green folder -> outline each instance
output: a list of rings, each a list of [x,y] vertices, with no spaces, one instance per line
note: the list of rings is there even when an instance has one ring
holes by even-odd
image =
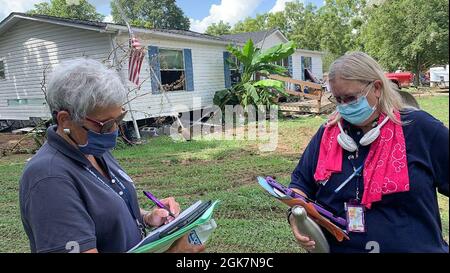
[[[205,223],[211,219],[213,212],[215,208],[219,202],[217,199],[199,218],[192,223],[180,229],[173,233],[158,240],[142,246],[130,252],[133,253],[160,253],[165,251],[170,248],[170,247],[175,241],[183,236],[192,230]]]

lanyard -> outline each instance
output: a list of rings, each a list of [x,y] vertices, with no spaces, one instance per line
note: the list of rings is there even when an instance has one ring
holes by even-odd
[[[135,215],[134,213],[130,202],[130,198],[128,190],[122,182],[111,172],[110,173],[113,177],[113,179],[117,182],[123,193],[126,197],[123,197],[114,190],[111,186],[106,183],[96,174],[90,169],[88,167],[84,166],[85,169],[98,180],[102,184],[108,188],[117,195],[120,199],[124,201],[130,213],[135,220],[138,227],[140,231],[142,236],[145,236],[145,230],[143,226]]]
[[[359,202],[360,199],[359,196],[360,181],[359,178],[362,177],[362,170],[364,165],[364,161],[360,167],[361,168],[360,172],[357,175],[356,192],[355,200]],[[356,170],[353,160],[354,159],[358,157],[358,149],[355,156],[351,155],[348,158],[354,170]],[[364,184],[363,187],[364,189]]]
[[[356,169],[354,169],[354,172],[342,183],[339,187],[335,189],[335,193],[339,192],[346,184],[352,180],[355,176],[360,175],[363,166],[362,165]]]
[[[363,168],[363,164],[357,168],[356,168],[351,159],[354,158],[351,154],[348,159],[349,159],[351,164],[352,164],[353,169],[353,173],[337,188],[335,189],[335,193],[337,193],[348,183],[356,176],[360,176]],[[358,200],[359,190],[359,185],[357,185],[357,190],[356,197]]]

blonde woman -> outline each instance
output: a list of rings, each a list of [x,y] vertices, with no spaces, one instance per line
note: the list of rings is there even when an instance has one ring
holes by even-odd
[[[437,198],[437,191],[448,197],[449,191],[449,130],[439,121],[426,112],[404,105],[399,94],[385,76],[379,64],[367,54],[360,52],[353,52],[340,57],[331,65],[328,77],[329,89],[331,93],[330,100],[336,104],[337,111],[331,115],[327,123],[319,129],[305,150],[298,165],[292,174],[291,188],[331,208],[337,215],[347,220],[347,226],[341,227],[347,230],[350,239],[339,242],[324,230],[332,252],[449,252],[448,245],[443,239],[441,221]],[[299,244],[307,250],[312,250],[316,243],[305,235],[295,225],[290,212],[288,218],[295,237]]]

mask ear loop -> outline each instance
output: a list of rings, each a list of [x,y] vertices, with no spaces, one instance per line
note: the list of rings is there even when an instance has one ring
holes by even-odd
[[[380,130],[382,126],[383,126],[388,122],[389,118],[387,115],[382,122],[379,125],[372,129],[368,132],[361,138],[359,142],[362,146],[366,146],[370,144],[376,140],[380,134]]]
[[[344,149],[350,152],[353,152],[357,150],[357,145],[353,139],[347,134],[344,131],[341,125],[340,121],[338,121],[338,126],[340,130],[341,133],[338,135],[337,140],[340,146]]]
[[[78,147],[86,146],[87,144],[87,143],[83,145],[80,145],[71,135],[71,130],[67,128],[64,128],[63,130],[65,134],[69,137],[71,141],[75,143]],[[80,126],[84,129],[87,130],[84,126]]]
[[[68,135],[66,132],[66,134],[71,140],[73,142],[78,146],[80,147],[82,146],[86,146],[87,144],[87,143],[84,145],[77,144],[79,143],[71,136],[70,131],[70,129]],[[64,131],[66,130],[65,128]]]

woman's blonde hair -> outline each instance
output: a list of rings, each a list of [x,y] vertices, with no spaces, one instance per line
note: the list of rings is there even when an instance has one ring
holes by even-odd
[[[404,103],[401,96],[392,82],[387,79],[380,65],[371,57],[365,53],[361,52],[351,52],[342,56],[333,62],[330,67],[328,77],[328,82],[338,79],[354,81],[358,81],[362,83],[367,83],[379,80],[382,82],[381,95],[379,101],[378,109],[389,117],[393,121],[398,124],[402,123],[394,116],[394,111],[398,111],[409,108],[410,109],[414,109]],[[330,125],[337,123],[341,117],[337,110],[330,115],[328,123]]]

